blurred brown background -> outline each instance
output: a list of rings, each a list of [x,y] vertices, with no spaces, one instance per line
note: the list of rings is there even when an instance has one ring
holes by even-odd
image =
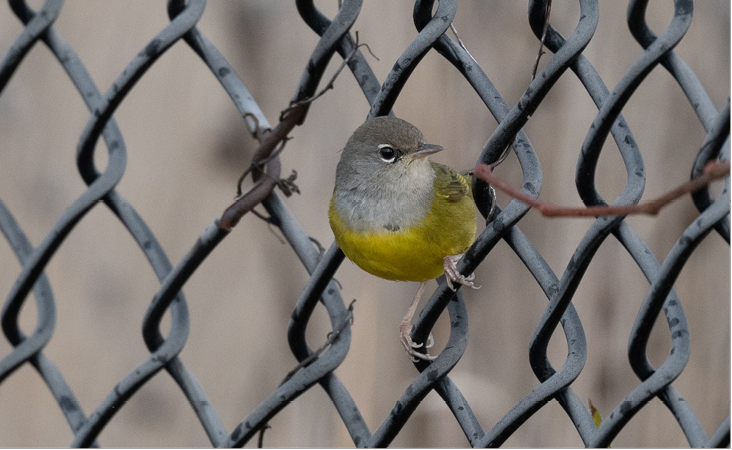
[[[233,198],[236,180],[257,146],[222,88],[190,48],[181,40],[150,68],[115,113],[128,150],[128,167],[118,189],[148,223],[175,265]],[[204,387],[229,431],[271,393],[296,362],[286,342],[286,328],[294,302],[309,277],[288,246],[282,245],[265,223],[250,213],[184,286],[191,314],[191,334],[180,357]],[[59,311],[55,334],[44,353],[60,368],[88,415],[147,355],[139,325],[159,283],[132,239],[105,206],[99,204],[79,223],[47,267]],[[86,189],[75,168],[75,147],[90,114],[55,58],[41,43],[34,47],[0,97],[0,196],[36,246],[64,211]],[[537,384],[527,358],[530,337],[548,301],[513,252],[502,241],[475,273],[482,290],[464,291],[470,316],[470,339],[466,353],[451,374],[487,431]],[[293,1],[210,1],[198,27],[227,58],[273,124],[288,102],[318,37],[300,20]],[[574,298],[589,344],[586,367],[571,388],[606,416],[638,382],[627,361],[628,336],[648,284],[628,254],[611,236],[598,251]],[[351,393],[373,432],[417,373],[398,342],[398,324],[418,285],[379,280],[346,261],[337,274],[345,301],[357,298],[350,354],[336,372]],[[713,232],[690,258],[675,285],[691,329],[691,360],[674,385],[692,406],[710,435],[730,412],[730,258],[728,245]],[[304,125],[295,130],[282,158],[284,175],[295,169],[302,194],[285,200],[306,231],[327,247],[333,240],[327,221],[327,207],[340,148],[368,113],[368,104],[347,70],[327,94],[315,102]],[[439,55],[431,51],[415,71],[395,106],[396,114],[420,127],[429,141],[449,148],[434,159],[461,169],[469,168],[497,124],[464,79]],[[623,111],[643,155],[648,176],[644,198],[652,198],[685,180],[705,134],[679,86],[660,66],[643,83]],[[88,2],[67,1],[54,27],[71,43],[103,92],[134,57],[168,22],[164,1]],[[528,85],[538,45],[527,23],[527,2],[460,2],[455,24],[463,41],[511,106]],[[542,198],[561,204],[581,205],[573,184],[576,157],[596,110],[575,76],[565,73],[525,127],[545,171]],[[139,391],[102,432],[98,443],[108,447],[203,447],[211,445],[173,380],[163,371]],[[57,405],[35,371],[27,364],[0,385],[0,447],[68,446],[73,437]],[[692,67],[718,109],[730,93],[730,3],[725,0],[696,2],[693,24],[675,51]],[[264,445],[272,447],[352,447],[351,439],[324,392],[316,385],[272,420]],[[411,17],[411,2],[366,1],[353,29],[381,60],[366,56],[380,81],[416,34]],[[625,26],[625,2],[602,2],[599,28],[585,53],[611,90],[642,52]],[[559,277],[591,219],[546,219],[531,211],[519,224]],[[393,443],[395,447],[468,445],[440,396],[431,392]],[[688,447],[671,413],[656,399],[639,413],[613,442],[613,447]],[[559,405],[553,401],[537,413],[506,442],[506,447],[581,447],[581,440]],[[661,261],[697,214],[690,198],[683,198],[656,216],[627,219]],[[621,192],[626,176],[615,144],[609,139],[598,169],[598,188],[607,200]],[[6,242],[0,239],[0,291],[4,298],[21,268]],[[568,36],[579,18],[578,2],[556,1],[552,13],[552,25]],[[0,3],[0,53],[4,54],[23,28],[6,3]],[[669,332],[662,317],[654,330],[649,348],[653,364],[660,365],[669,353]],[[652,2],[649,12],[652,27],[660,34],[672,18],[672,2]],[[327,316],[319,306],[308,332],[311,347],[320,346],[329,330]],[[518,186],[521,172],[513,155],[501,167],[498,173]],[[560,331],[550,345],[553,365],[561,365],[567,351]],[[22,314],[26,332],[35,326],[35,308],[30,298]],[[434,333],[438,351],[448,338],[445,316]],[[336,0],[315,2],[330,18],[335,14]],[[99,168],[107,163],[103,142],[96,148]],[[9,343],[1,339],[0,357],[9,353]],[[333,58],[326,80],[341,63]]]

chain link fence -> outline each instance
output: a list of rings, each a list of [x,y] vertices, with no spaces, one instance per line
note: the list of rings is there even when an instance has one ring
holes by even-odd
[[[567,205],[578,195],[584,205],[633,204],[699,174],[709,160],[729,160],[729,5],[677,0],[662,14],[645,0],[630,1],[622,29],[620,8],[589,0],[554,6],[547,23],[547,2],[528,1],[528,15],[509,15],[507,4],[418,1],[408,7],[350,0],[320,6],[306,0],[222,7],[197,0],[167,2],[168,21],[154,37],[135,37],[138,22],[163,23],[163,3],[145,3],[159,14],[145,18],[132,9],[123,18],[122,34],[147,41],[129,54],[110,47],[92,70],[82,53],[116,18],[103,16],[107,4],[85,7],[55,0],[32,6],[21,0],[9,0],[2,26],[3,59],[0,68],[0,131],[7,136],[1,152],[0,229],[7,243],[0,254],[3,289],[2,329],[7,342],[0,349],[0,446],[182,445],[243,446],[461,446],[667,446],[729,446],[729,178],[677,202],[653,218],[544,219],[518,201],[499,195],[499,214],[485,226],[458,266],[462,273],[475,272],[482,291],[454,294],[440,281],[415,321],[414,338],[435,334],[439,356],[434,362],[409,363],[398,342],[397,321],[412,294],[412,285],[377,281],[353,268],[330,240],[325,212],[339,150],[354,127],[343,118],[388,115],[401,99],[410,98],[428,119],[418,124],[430,140],[456,150],[449,164],[494,163],[509,144],[513,152],[497,172],[527,192]],[[236,110],[228,128],[246,129],[253,139],[212,126],[223,138],[176,141],[193,122],[215,122],[207,115],[225,95]],[[691,49],[696,66],[678,56],[697,13],[708,27],[715,15],[726,17],[726,35],[713,30]],[[182,156],[155,151],[174,142],[195,147],[198,157],[215,149],[216,163],[199,171],[181,165]],[[24,64],[65,85],[44,96],[28,90]],[[229,208],[205,177],[215,172],[222,190],[232,195],[237,175],[251,165],[243,195]],[[71,170],[68,148],[59,144],[67,134],[76,140],[76,183],[64,193],[56,177]],[[172,127],[146,123],[125,112],[125,103],[137,104],[155,117],[170,116]],[[628,32],[636,44],[612,53],[599,36]],[[12,113],[33,102],[56,110],[44,119]],[[206,20],[235,21],[239,48],[221,40],[223,26]],[[33,135],[45,129],[52,138],[42,159],[33,154]],[[661,78],[674,87],[677,103],[669,103],[650,87]],[[380,44],[379,33],[405,29],[406,45]],[[77,17],[76,44],[63,37],[65,16]],[[59,130],[60,114],[81,117],[80,129]],[[653,132],[658,122],[685,135],[686,142]],[[310,103],[334,75],[341,61],[348,62],[331,89]],[[564,128],[577,134],[581,139],[562,151]],[[491,73],[515,81],[502,95]],[[545,51],[534,80],[529,76],[541,42]],[[449,96],[454,83],[463,90],[456,107]],[[485,213],[487,198],[476,190],[476,207]],[[149,427],[165,431],[151,441],[143,440]],[[498,39],[508,54],[488,56]],[[169,79],[179,83],[169,100],[164,85]],[[115,76],[110,72],[120,58],[130,62]],[[262,102],[256,93],[267,88],[275,100]],[[170,66],[172,58],[191,70],[181,74]],[[697,77],[698,65],[722,69]],[[325,138],[313,146],[303,129]],[[563,128],[547,126],[547,118],[566,121]],[[85,258],[96,262],[84,270],[74,264]],[[78,305],[92,297],[91,310]]]

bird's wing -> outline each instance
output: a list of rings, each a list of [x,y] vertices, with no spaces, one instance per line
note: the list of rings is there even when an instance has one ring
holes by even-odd
[[[436,174],[434,185],[435,195],[451,201],[458,201],[467,195],[472,197],[469,179],[447,166],[434,162],[430,162]]]

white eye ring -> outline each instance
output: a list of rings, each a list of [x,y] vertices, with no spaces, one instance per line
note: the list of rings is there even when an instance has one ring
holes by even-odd
[[[387,144],[381,144],[378,146],[379,150],[379,156],[384,162],[391,163],[395,162],[398,157],[398,151],[394,149],[391,145]]]

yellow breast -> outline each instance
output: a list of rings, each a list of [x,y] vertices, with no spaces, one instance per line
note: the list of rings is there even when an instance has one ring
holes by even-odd
[[[382,278],[403,281],[424,281],[438,277],[443,273],[443,257],[464,253],[474,240],[476,231],[476,222],[472,197],[468,194],[456,198],[440,188],[436,188],[431,206],[422,222],[414,226],[396,231],[363,232],[350,229],[339,216],[332,198],[329,211],[330,224],[338,244],[348,258],[365,271]],[[461,182],[468,183],[458,174]]]

